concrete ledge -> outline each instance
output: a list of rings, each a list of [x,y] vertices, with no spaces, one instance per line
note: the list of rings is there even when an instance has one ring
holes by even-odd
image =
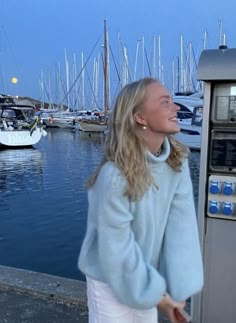
[[[87,306],[86,287],[86,283],[81,281],[47,274],[41,273],[10,267],[0,265],[0,288],[8,288],[14,290],[26,292],[31,294],[35,296],[38,296],[50,298],[54,298],[61,301],[69,303],[77,304],[85,307]]]

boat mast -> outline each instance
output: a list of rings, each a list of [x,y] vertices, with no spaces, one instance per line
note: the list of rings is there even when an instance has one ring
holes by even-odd
[[[82,110],[85,109],[85,69],[84,58],[84,54],[82,50],[81,57],[81,62],[82,78],[82,85],[81,92],[82,92],[81,94],[82,98],[81,96],[82,104]]]
[[[108,48],[107,33],[106,24],[106,20],[104,20],[104,110],[105,116],[109,110],[109,92],[108,75]]]
[[[175,92],[175,63],[173,58],[172,63],[172,93],[174,96]]]
[[[137,77],[137,69],[138,57],[139,49],[139,45],[141,41],[142,40],[137,40],[136,49],[135,59],[134,72],[134,78],[133,80],[135,81]]]
[[[43,76],[43,72],[41,69],[41,78],[40,83],[41,97],[41,109],[44,109],[44,81]]]
[[[144,65],[145,59],[145,43],[144,34],[142,37],[142,77],[146,76],[145,75],[145,69]]]
[[[154,35],[153,40],[153,68],[152,75],[155,79],[156,75],[156,35]]]
[[[184,84],[185,83],[184,80],[184,74],[183,57],[183,37],[181,34],[180,43],[180,91],[183,92],[186,90]]]
[[[64,49],[65,57],[65,62],[66,78],[66,85],[67,101],[67,110],[69,107],[69,94],[70,90],[69,81],[69,63],[68,61],[66,49]]]
[[[161,68],[161,39],[159,34],[158,39],[158,77],[159,81],[162,81]]]

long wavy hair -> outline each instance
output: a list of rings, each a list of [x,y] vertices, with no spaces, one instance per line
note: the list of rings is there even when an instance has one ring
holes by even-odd
[[[132,200],[136,200],[142,197],[147,190],[154,181],[147,164],[146,155],[147,147],[144,140],[142,127],[135,121],[135,114],[142,110],[144,106],[146,95],[146,87],[154,82],[162,85],[158,80],[149,77],[131,83],[122,88],[116,99],[110,120],[109,129],[105,139],[104,148],[104,156],[98,167],[88,180],[86,184],[86,188],[90,187],[94,184],[102,166],[108,161],[112,161],[117,165],[127,180],[127,191],[123,192]],[[188,148],[176,140],[172,136],[168,136],[170,144],[170,154],[166,162],[176,171],[181,171],[183,159],[187,157],[188,153]]]

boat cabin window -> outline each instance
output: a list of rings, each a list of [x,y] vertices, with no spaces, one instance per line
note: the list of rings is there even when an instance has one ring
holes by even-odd
[[[177,118],[180,119],[188,119],[193,117],[193,112],[191,111],[186,107],[181,104],[177,103],[174,103],[180,107],[180,109],[177,113]]]
[[[3,118],[15,118],[16,116],[15,111],[8,109],[6,109],[2,110],[1,108],[0,112],[0,116]]]
[[[203,111],[203,107],[196,107],[198,108],[194,108],[193,116],[192,120],[192,124],[195,125],[200,126],[202,125]]]
[[[24,118],[29,119],[33,118],[34,114],[34,110],[32,109],[28,110],[22,110],[22,112],[21,113],[26,117]]]

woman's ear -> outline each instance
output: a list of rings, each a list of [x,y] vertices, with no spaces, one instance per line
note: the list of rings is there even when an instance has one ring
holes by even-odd
[[[142,113],[141,112],[137,112],[134,117],[135,120],[137,124],[144,126],[146,126],[146,122],[144,117]]]

